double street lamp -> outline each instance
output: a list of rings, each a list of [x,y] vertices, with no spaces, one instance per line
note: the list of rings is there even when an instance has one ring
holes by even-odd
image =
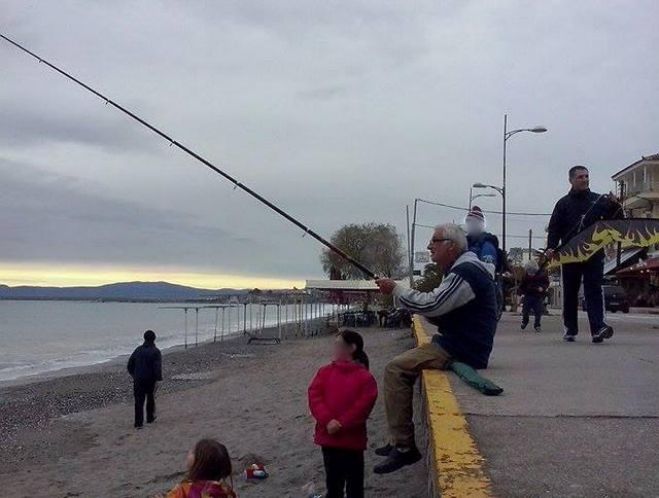
[[[522,128],[508,131],[507,126],[507,114],[504,114],[503,147],[503,183],[501,187],[479,183],[475,183],[470,187],[469,202],[468,208],[471,209],[473,199],[480,197],[491,197],[496,194],[481,194],[473,195],[472,188],[490,188],[496,190],[502,197],[502,249],[506,252],[506,157],[507,141],[514,135],[522,132],[543,133],[547,131],[547,128],[543,126],[538,126],[531,128]],[[410,280],[412,280],[412,275],[415,241],[417,206],[417,202],[428,202],[417,198],[414,201],[413,219],[411,228],[410,247]]]
[[[506,248],[506,172],[506,157],[507,141],[514,135],[522,132],[543,133],[547,131],[547,128],[543,126],[538,126],[531,128],[522,128],[508,131],[507,126],[507,114],[504,114],[503,146],[503,182],[501,188],[489,185],[484,187],[495,188],[502,196],[502,239],[503,237],[502,247],[505,252]]]

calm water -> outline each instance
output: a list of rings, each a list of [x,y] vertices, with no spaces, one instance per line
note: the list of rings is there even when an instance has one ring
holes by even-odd
[[[130,353],[140,343],[144,329],[153,329],[158,337],[157,343],[161,349],[184,344],[184,311],[179,309],[162,309],[163,306],[180,306],[180,304],[64,302],[58,301],[0,301],[0,381],[16,379],[22,377],[66,368],[90,365],[107,361],[118,356]],[[199,342],[212,340],[215,330],[215,311],[211,309],[199,309]],[[239,327],[237,322],[238,308],[226,309],[224,323],[225,336],[240,334],[243,329],[243,315],[241,306]],[[258,329],[262,321],[262,306],[254,305],[247,309],[247,328]],[[188,344],[195,344],[195,310],[188,310]],[[276,324],[276,307],[268,307],[265,323],[268,327]],[[218,339],[222,330],[222,311],[219,315]],[[288,320],[293,320],[293,306],[288,306]],[[322,312],[330,312],[332,307],[326,304]],[[282,322],[287,317],[282,306]]]

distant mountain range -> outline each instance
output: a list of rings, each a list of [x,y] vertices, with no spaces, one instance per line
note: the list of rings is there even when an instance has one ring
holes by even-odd
[[[244,295],[250,291],[243,289],[220,289],[216,290],[202,289],[173,284],[166,282],[125,282],[92,287],[47,287],[21,286],[11,287],[4,285],[0,285],[0,299],[33,300],[80,300],[103,301],[165,301],[224,300],[230,295]]]

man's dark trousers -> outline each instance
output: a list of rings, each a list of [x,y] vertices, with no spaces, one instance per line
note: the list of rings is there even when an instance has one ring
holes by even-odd
[[[596,254],[586,262],[565,264],[562,266],[563,286],[563,317],[566,334],[573,335],[578,334],[578,320],[579,290],[583,277],[584,292],[589,322],[592,335],[596,334],[604,325],[604,300],[602,290],[604,259],[603,254]]]
[[[155,418],[155,401],[154,394],[156,381],[142,381],[134,380],[134,387],[135,409],[135,427],[141,427],[144,423],[144,405],[146,400],[147,423],[153,422]]]
[[[544,308],[543,297],[530,295],[524,295],[523,308],[522,315],[523,317],[522,322],[525,326],[529,321],[529,314],[532,312],[534,315],[534,327],[537,328],[541,326],[541,319]]]

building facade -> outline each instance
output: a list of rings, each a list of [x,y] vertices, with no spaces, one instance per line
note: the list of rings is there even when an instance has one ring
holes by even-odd
[[[659,218],[659,154],[645,156],[613,175],[612,179],[617,183],[617,193],[623,200],[623,207],[627,217],[638,218]],[[633,306],[659,306],[659,247],[655,246],[648,249],[646,255],[637,263],[629,267],[617,270],[615,274],[619,282],[624,286],[628,293]]]
[[[659,154],[645,156],[613,175],[612,179],[617,183],[618,194],[623,200],[623,206],[628,216],[638,218],[659,218]]]

